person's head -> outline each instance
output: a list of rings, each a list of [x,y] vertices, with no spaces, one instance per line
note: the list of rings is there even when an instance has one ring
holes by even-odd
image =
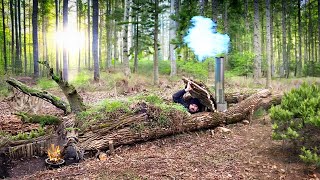
[[[192,98],[190,101],[189,108],[188,106],[189,112],[194,113],[198,112],[200,110],[201,104],[199,100],[195,98]]]

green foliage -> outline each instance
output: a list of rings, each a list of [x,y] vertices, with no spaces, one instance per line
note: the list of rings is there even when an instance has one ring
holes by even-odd
[[[37,81],[37,87],[42,89],[45,90],[58,87],[58,85],[51,79],[44,77],[43,78],[39,78]]]
[[[102,105],[107,113],[111,113],[117,111],[121,111],[119,110],[126,112],[130,112],[128,105],[128,103],[124,101],[113,101],[105,100],[102,104]]]
[[[158,96],[154,94],[147,94],[149,95],[141,94],[143,95],[139,95],[133,98],[133,100],[139,100],[144,101],[148,103],[155,104],[159,104],[163,103],[163,99],[162,99]]]
[[[90,84],[90,80],[92,79],[91,74],[88,73],[90,72],[84,71],[83,71],[80,73],[72,80],[69,82],[72,84],[76,87],[91,87],[89,86]]]
[[[190,75],[197,79],[204,80],[208,77],[208,65],[209,61],[213,61],[213,59],[208,59],[204,62],[199,62],[195,60],[194,61],[190,61],[178,60],[177,63],[177,67],[179,71],[181,74],[185,74]],[[215,63],[211,63],[212,65]]]
[[[270,108],[270,116],[273,122],[273,131],[272,138],[279,140],[285,140],[296,143],[296,147],[306,146],[307,149],[312,148],[310,146],[319,145],[318,138],[313,138],[319,136],[320,120],[320,90],[319,86],[314,84],[310,85],[303,83],[300,88],[291,90],[291,91],[283,96],[282,100],[281,105],[274,107]],[[306,162],[312,162],[316,163],[318,160],[318,154],[312,154],[309,150],[303,149],[303,155],[299,156]],[[317,151],[314,153],[318,153]]]
[[[15,141],[16,140],[27,140],[43,136],[46,134],[45,130],[41,127],[36,130],[32,130],[29,132],[25,132],[21,133],[21,132],[14,136],[11,136],[10,138]]]
[[[6,82],[5,83],[3,76],[2,78],[0,74],[0,100],[2,96],[3,97],[7,97],[10,93],[8,88],[9,88]]]
[[[253,73],[253,67],[254,53],[253,53],[249,51],[244,51],[246,52],[235,52],[231,54],[230,55],[228,61],[230,66],[231,72],[233,72],[234,75],[242,76],[244,75],[248,75]]]
[[[314,148],[313,151],[305,148],[306,147],[303,147],[301,148],[302,154],[299,155],[299,156],[303,161],[304,162],[307,164],[314,164],[318,167],[320,167],[320,158],[318,154],[317,155],[318,149],[316,148]]]
[[[32,115],[27,113],[21,112],[20,113],[16,113],[16,115],[20,116],[23,122],[26,123],[39,123],[42,127],[46,125],[57,125],[61,123],[61,120],[57,117],[49,115]]]
[[[310,62],[306,62],[306,63],[303,70],[304,75],[307,76],[320,77],[320,63],[318,62],[312,61],[308,61]]]

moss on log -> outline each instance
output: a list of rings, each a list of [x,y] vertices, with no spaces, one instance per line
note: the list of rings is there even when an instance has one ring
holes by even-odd
[[[42,126],[49,125],[59,125],[61,122],[61,120],[57,117],[49,115],[38,115],[30,114],[22,112],[17,112],[19,113],[13,113],[16,115],[20,117],[21,117],[22,122],[27,123],[38,123],[42,125]]]
[[[223,124],[229,124],[239,122],[246,119],[250,119],[254,110],[255,110],[262,106],[267,108],[280,103],[282,97],[278,95],[271,95],[270,91],[266,90],[263,90],[242,101],[235,106],[230,108],[225,112],[207,112],[199,113],[185,117],[184,119],[178,121],[174,119],[170,121],[175,122],[166,127],[160,126],[153,126],[148,117],[148,113],[143,113],[132,117],[124,118],[121,126],[111,130],[110,127],[102,128],[98,130],[92,130],[79,135],[79,146],[86,151],[101,149],[107,149],[109,146],[109,142],[113,142],[114,146],[124,145],[154,139],[165,136],[203,129],[213,128]],[[280,98],[274,98],[279,96]]]
[[[13,78],[9,78],[11,79],[6,80],[6,82],[15,88],[28,95],[37,97],[42,99],[52,104],[58,108],[64,111],[65,114],[67,114],[71,112],[69,104],[58,97],[45,91],[41,91],[30,87],[24,84]]]
[[[63,80],[62,77],[61,70],[60,72],[60,76],[55,75],[53,71],[53,68],[50,68],[47,64],[47,68],[49,68],[50,75],[53,80],[57,83],[62,90],[65,96],[66,96],[71,107],[71,111],[75,113],[77,113],[86,110],[86,106],[84,105],[82,97],[79,95],[76,89],[73,85],[68,83],[68,82]]]

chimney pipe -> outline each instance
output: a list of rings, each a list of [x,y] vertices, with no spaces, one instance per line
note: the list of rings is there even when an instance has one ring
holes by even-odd
[[[216,57],[215,72],[215,94],[217,106],[217,110],[221,112],[223,112],[227,110],[227,103],[225,102],[224,85],[224,57]]]

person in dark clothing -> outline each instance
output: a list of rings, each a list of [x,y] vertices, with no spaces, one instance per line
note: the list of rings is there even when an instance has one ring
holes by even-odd
[[[189,101],[185,101],[183,98],[183,95],[187,92],[188,92],[192,89],[190,85],[190,83],[188,83],[186,88],[181,90],[180,90],[174,94],[173,95],[173,101],[176,103],[182,104],[185,108],[187,108],[190,113],[195,113],[200,112],[202,108],[202,104],[200,103],[199,99],[195,98],[191,98]]]

